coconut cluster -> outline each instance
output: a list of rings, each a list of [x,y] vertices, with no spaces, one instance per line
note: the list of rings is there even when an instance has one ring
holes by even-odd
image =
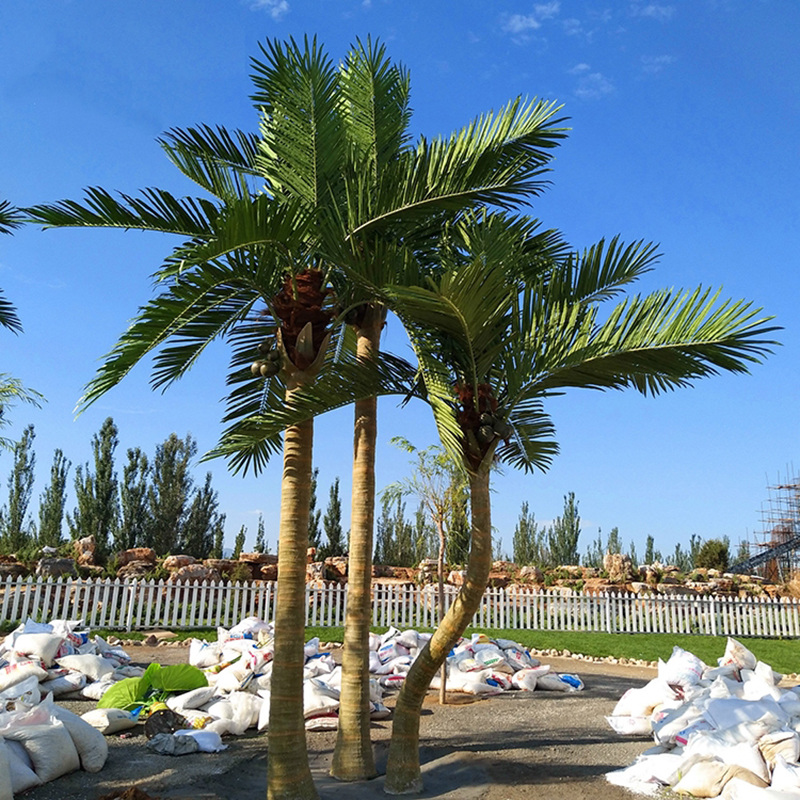
[[[479,417],[480,425],[476,434],[477,441],[483,445],[488,445],[496,438],[506,439],[512,434],[512,428],[508,423],[487,412],[483,412]]]
[[[258,345],[258,350],[264,357],[255,361],[251,365],[251,372],[254,377],[271,377],[277,375],[280,371],[282,367],[282,356],[278,349],[274,347],[270,340],[265,340]]]

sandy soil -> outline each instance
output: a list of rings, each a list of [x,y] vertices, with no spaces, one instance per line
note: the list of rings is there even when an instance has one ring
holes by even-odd
[[[586,685],[581,693],[511,692],[482,701],[463,694],[450,694],[451,704],[440,707],[433,692],[428,697],[421,720],[421,756],[426,789],[419,797],[459,800],[631,800],[632,794],[605,781],[604,773],[627,765],[652,742],[646,739],[621,739],[612,732],[604,719],[626,688],[642,685],[656,673],[651,669],[547,657],[555,671],[578,673]],[[79,771],[25,794],[26,800],[89,800],[136,785],[153,797],[174,800],[263,800],[266,793],[267,736],[255,734],[225,740],[229,747],[221,754],[197,754],[175,758],[153,754],[145,749],[145,736],[141,733],[129,738],[108,737],[110,753],[105,769],[94,775]],[[365,784],[337,784],[327,776],[336,736],[335,732],[308,733],[309,756],[322,799],[362,800],[384,797],[381,778]],[[176,663],[187,660],[187,648],[163,647],[130,647],[135,663]],[[373,722],[373,738],[379,770],[384,769],[392,721]],[[93,707],[94,703],[66,701],[62,704],[80,714]]]

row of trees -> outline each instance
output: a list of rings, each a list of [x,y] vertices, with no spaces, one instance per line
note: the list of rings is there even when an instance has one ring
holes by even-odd
[[[50,479],[39,498],[38,521],[30,511],[35,476],[34,425],[26,426],[18,443],[13,444],[13,467],[8,479],[8,499],[0,511],[0,550],[31,558],[44,546],[58,548],[64,541],[66,533],[71,540],[93,535],[97,546],[96,557],[102,563],[111,553],[139,546],[150,546],[160,554],[182,552],[201,558],[222,554],[225,515],[218,510],[218,496],[212,485],[211,473],[207,473],[202,483],[196,486],[191,469],[198,447],[190,433],[183,439],[173,433],[157,447],[151,458],[138,447],[128,449],[120,477],[114,457],[119,443],[117,426],[109,416],[92,439],[92,461],[75,467],[73,485],[76,506],[71,512],[66,510],[71,462],[56,448],[50,470]]]
[[[490,470],[497,460],[525,469],[546,468],[558,450],[543,400],[567,387],[627,388],[655,395],[720,370],[742,371],[769,350],[768,327],[746,303],[721,303],[709,292],[661,292],[629,298],[600,316],[600,303],[615,298],[655,263],[655,247],[641,242],[626,246],[615,239],[578,252],[555,230],[541,230],[538,221],[505,213],[540,194],[554,147],[566,136],[553,104],[519,99],[445,138],[411,140],[409,73],[371,42],[357,42],[337,64],[314,42],[268,42],[253,62],[259,129],[254,134],[207,127],[170,132],[161,144],[175,165],[204,190],[199,198],[179,198],[156,188],[134,197],[91,188],[83,202],[68,201],[27,210],[31,219],[52,226],[114,227],[172,232],[181,238],[157,274],[160,291],[122,336],[90,385],[84,403],[97,399],[155,349],[154,384],[164,385],[184,374],[211,340],[224,335],[233,343],[228,423],[217,453],[229,455],[234,469],[260,468],[273,453],[284,452],[268,775],[268,798],[317,798],[306,753],[302,704],[302,665],[305,559],[308,538],[314,416],[351,402],[355,411],[348,601],[338,735],[331,771],[338,779],[357,780],[375,776],[369,717],[368,648],[370,579],[373,547],[377,395],[394,393],[426,401],[432,408],[444,451],[463,469],[470,503],[470,547],[465,585],[408,674],[396,704],[385,787],[392,794],[419,791],[419,712],[430,680],[474,614],[486,585],[492,557]],[[398,316],[409,335],[416,366],[381,351],[381,333],[389,311]]]
[[[590,542],[582,558],[579,554],[580,518],[574,492],[570,492],[564,499],[563,513],[549,526],[539,526],[527,502],[523,502],[512,540],[514,562],[519,565],[535,565],[541,567],[552,567],[581,564],[601,569],[605,554],[620,554],[625,552],[623,540],[617,527],[612,528],[605,540],[600,529],[596,539]],[[687,549],[677,542],[673,551],[665,555],[655,547],[654,537],[648,534],[642,558],[637,552],[635,542],[631,542],[627,553],[633,566],[658,563],[674,565],[684,574],[696,568],[712,568],[724,570],[733,564],[747,559],[750,555],[747,541],[740,542],[735,555],[731,554],[729,538],[703,540],[699,535],[691,534]]]

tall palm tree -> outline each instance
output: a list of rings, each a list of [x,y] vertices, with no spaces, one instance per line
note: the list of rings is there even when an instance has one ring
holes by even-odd
[[[231,303],[230,316],[214,324],[190,306],[165,303],[147,312],[152,318],[135,335],[125,335],[89,388],[89,400],[116,383],[140,357],[171,335],[183,336],[186,346],[166,349],[156,365],[156,383],[168,382],[192,363],[210,339],[230,331],[234,321],[240,323],[253,305],[214,283],[217,271],[239,269],[255,253],[280,251],[280,230],[296,236],[297,218],[304,220],[302,240],[316,260],[328,266],[344,317],[355,331],[356,366],[372,364],[375,380],[392,382],[396,363],[384,370],[377,358],[386,309],[381,286],[417,283],[420,271],[418,258],[446,218],[482,202],[511,206],[541,191],[551,150],[565,135],[552,104],[516,100],[496,113],[482,116],[448,138],[410,142],[409,73],[388,61],[383,48],[369,41],[356,44],[337,67],[315,42],[268,42],[254,66],[255,102],[261,113],[259,137],[205,127],[170,132],[162,143],[176,165],[218,201],[180,199],[160,190],[146,190],[141,197],[114,197],[103,189],[90,189],[83,203],[68,201],[28,210],[33,219],[54,226],[99,226],[169,231],[187,237],[165,262],[157,277],[178,288],[185,279],[214,284],[196,302],[208,311]],[[350,585],[340,723],[333,773],[344,780],[368,777],[376,772],[369,737],[367,653],[374,503],[375,399],[367,395],[356,402],[356,442],[353,473],[353,515],[350,546]],[[249,448],[256,413],[278,399],[273,391],[263,401],[240,374],[234,390],[225,441],[235,466],[260,468],[277,448],[274,432]],[[185,313],[174,325],[169,315]]]
[[[543,399],[568,387],[603,389],[632,387],[645,394],[658,394],[720,371],[744,372],[776,343],[763,338],[775,329],[745,302],[718,302],[718,295],[699,289],[689,293],[664,291],[622,300],[601,319],[600,303],[613,297],[656,261],[654,247],[639,242],[626,248],[616,240],[555,261],[533,257],[523,238],[508,238],[517,226],[499,215],[469,220],[460,232],[454,252],[445,253],[447,272],[420,288],[393,287],[389,291],[411,337],[443,446],[462,461],[470,476],[472,518],[471,547],[464,585],[442,623],[410,669],[396,704],[385,787],[389,794],[414,793],[421,789],[418,747],[420,709],[430,681],[475,614],[487,583],[492,558],[489,471],[495,459],[527,470],[546,469],[557,451],[552,424],[544,410]]]

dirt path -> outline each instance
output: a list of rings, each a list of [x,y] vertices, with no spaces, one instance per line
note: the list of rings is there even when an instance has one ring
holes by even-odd
[[[431,692],[421,718],[421,753],[426,790],[417,797],[460,800],[631,800],[631,794],[606,782],[604,773],[628,764],[651,743],[645,739],[621,739],[611,731],[604,719],[625,689],[641,685],[656,674],[652,669],[547,658],[555,671],[579,673],[587,688],[573,695],[545,692],[510,692],[483,701],[454,693],[454,704],[441,707]],[[197,754],[175,758],[155,755],[146,750],[143,734],[130,738],[108,737],[110,753],[105,769],[93,776],[79,771],[25,794],[26,800],[94,800],[104,794],[134,785],[165,800],[261,800],[265,797],[267,737],[251,733],[245,737],[225,739],[229,749],[219,754]],[[384,797],[381,777],[367,784],[337,784],[327,776],[336,736],[335,732],[308,733],[309,755],[322,800],[367,800]],[[153,648],[136,647],[129,650],[135,662],[177,663],[187,660],[186,648],[161,647]],[[384,769],[392,721],[373,722],[373,737],[379,769]],[[91,703],[63,702],[78,714],[95,706]]]

